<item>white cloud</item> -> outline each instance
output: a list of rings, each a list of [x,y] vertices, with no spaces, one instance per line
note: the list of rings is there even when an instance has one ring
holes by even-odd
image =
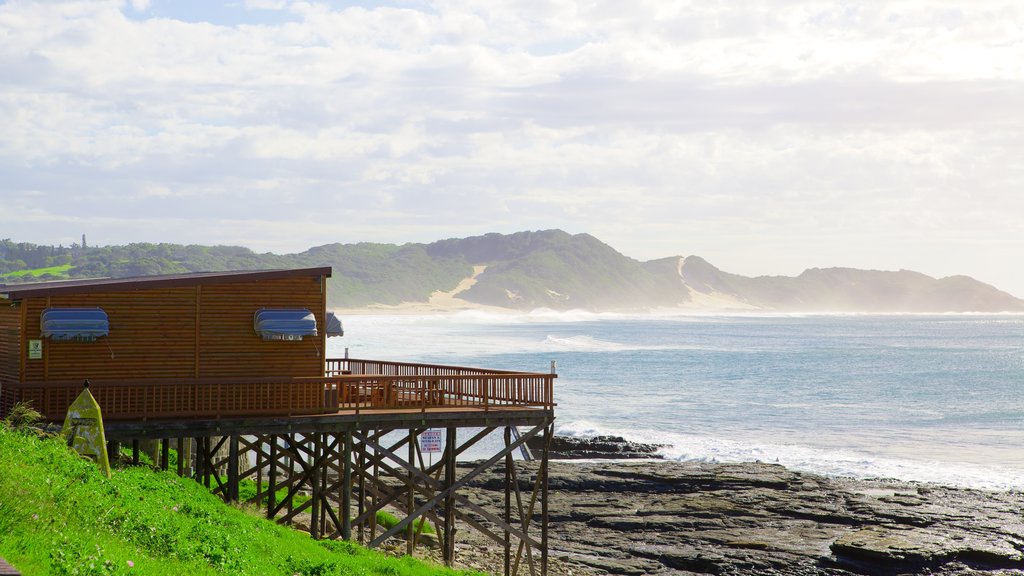
[[[800,266],[852,263],[938,270],[986,265],[973,273],[1024,295],[1024,277],[998,261],[1023,256],[1016,240],[1024,217],[1022,152],[1024,79],[1024,7],[1015,2],[906,0],[872,4],[821,0],[752,1],[731,3],[641,1],[630,8],[608,1],[395,2],[393,6],[335,7],[328,3],[255,0],[223,5],[281,19],[233,25],[168,17],[159,2],[8,2],[0,5],[0,183],[5,236],[46,243],[76,225],[100,242],[155,240],[244,244],[267,250],[297,250],[332,241],[423,241],[477,233],[554,227],[591,232],[632,256],[649,258],[693,251],[739,273],[798,272]]]

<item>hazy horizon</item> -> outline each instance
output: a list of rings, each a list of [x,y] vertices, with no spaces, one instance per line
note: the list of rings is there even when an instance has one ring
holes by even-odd
[[[244,0],[219,2],[156,0],[0,1],[0,172],[0,236],[31,243],[108,245],[141,242],[244,246],[259,252],[292,253],[335,242],[427,243],[446,238],[555,228],[591,234],[637,261],[694,254],[733,274],[794,276],[809,268],[909,269],[939,278],[961,273],[1015,295],[1024,295],[1024,270],[1012,265],[1023,257],[1024,119],[1018,102],[1024,101],[1024,5],[994,0],[929,2],[900,0],[872,6],[813,0],[717,5],[700,2],[582,3],[555,0],[525,5],[517,2]]]

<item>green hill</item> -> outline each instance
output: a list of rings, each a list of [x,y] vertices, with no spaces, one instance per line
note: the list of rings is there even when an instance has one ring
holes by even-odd
[[[881,271],[844,268],[810,269],[795,277],[774,276],[746,277],[725,272],[696,256],[664,258],[643,263],[625,256],[589,234],[571,235],[559,229],[443,240],[427,244],[328,244],[293,254],[258,254],[244,247],[154,244],[96,247],[48,247],[0,240],[0,283],[95,277],[119,277],[192,272],[330,266],[335,270],[327,288],[330,308],[359,308],[374,304],[392,305],[408,302],[426,302],[435,291],[450,292],[473,273],[474,267],[484,267],[472,286],[457,295],[464,302],[523,310],[538,309],[638,310],[676,307],[815,312],[987,312],[1024,311],[1024,301],[963,275],[937,279],[912,271]]]
[[[461,240],[448,240],[427,245],[428,253],[451,258],[461,257],[472,264],[488,266],[475,285],[458,296],[471,302],[529,310],[542,307],[557,309],[583,308],[595,310],[671,306],[679,304],[686,295],[646,271],[641,263],[623,255],[589,234],[570,235],[560,230],[524,232],[509,235],[492,234]]]
[[[41,439],[33,433],[7,430],[0,422],[0,537],[0,555],[26,575],[224,575],[275,575],[452,576],[466,573],[430,566],[410,558],[391,558],[342,541],[313,541],[308,536],[259,517],[256,512],[226,505],[196,482],[143,467],[115,470],[111,480],[102,475],[93,463],[79,458],[57,439]]]

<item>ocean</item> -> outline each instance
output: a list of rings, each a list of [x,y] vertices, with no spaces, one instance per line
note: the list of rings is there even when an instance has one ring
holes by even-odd
[[[555,383],[557,433],[584,436],[613,433],[634,441],[663,443],[662,455],[671,459],[728,462],[753,461],[776,462],[796,470],[860,478],[894,478],[984,489],[1024,489],[1024,315],[709,315],[703,314],[633,315],[538,311],[530,314],[504,315],[472,311],[440,315],[354,315],[343,318],[346,336],[329,340],[329,356],[341,357],[347,347],[352,357],[548,372],[554,360],[559,376]]]

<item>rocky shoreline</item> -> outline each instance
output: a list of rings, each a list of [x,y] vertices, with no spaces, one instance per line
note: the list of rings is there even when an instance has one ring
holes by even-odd
[[[830,478],[792,471],[778,465],[761,463],[723,464],[665,461],[551,461],[549,486],[551,576],[735,574],[791,575],[912,575],[1024,574],[1024,493],[971,490],[884,480],[871,481]],[[459,565],[500,575],[502,563],[499,547],[463,530],[457,550]],[[469,497],[493,510],[502,508],[504,471],[500,466],[476,478],[465,490]],[[524,491],[538,469],[537,462],[516,462]]]

